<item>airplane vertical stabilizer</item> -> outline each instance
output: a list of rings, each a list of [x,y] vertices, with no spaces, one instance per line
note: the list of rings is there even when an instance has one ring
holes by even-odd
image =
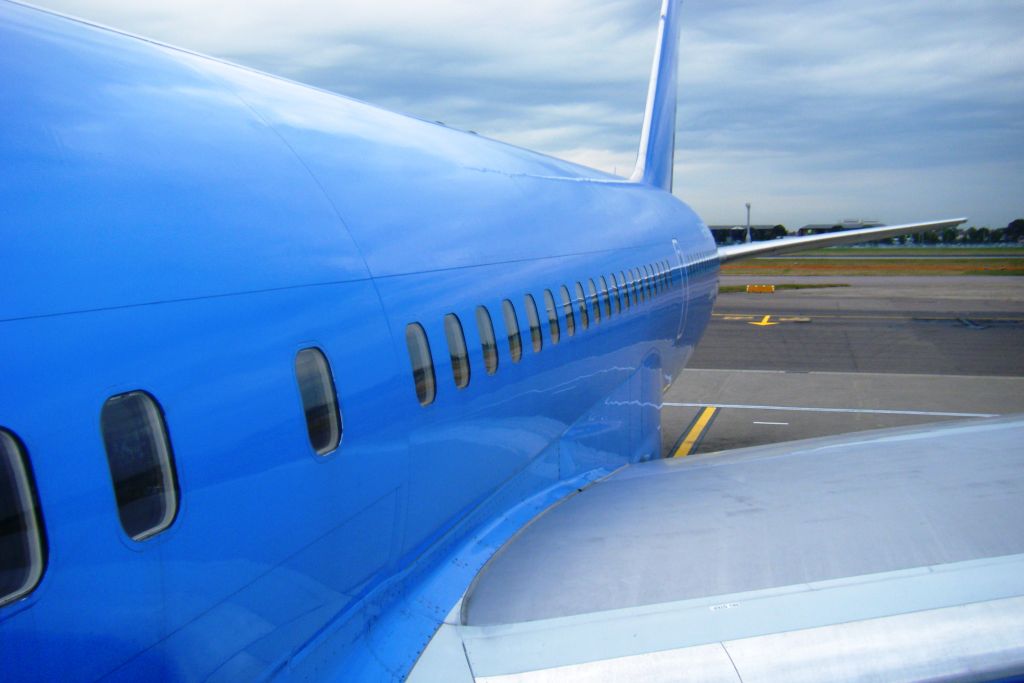
[[[631,179],[671,191],[672,187],[675,138],[678,51],[680,27],[680,12],[681,0],[663,0],[657,45],[655,53],[637,162]]]

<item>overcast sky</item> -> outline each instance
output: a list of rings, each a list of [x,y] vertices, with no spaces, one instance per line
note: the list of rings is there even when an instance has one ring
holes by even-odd
[[[1024,9],[1023,0],[691,0],[684,4],[675,189],[710,224],[743,223],[745,200],[753,203],[753,223],[799,225],[865,217],[892,223],[967,215],[971,224],[1000,227],[1024,214]],[[389,0],[385,2],[337,0],[36,0],[37,4],[420,116],[623,175],[633,169],[661,0]]]

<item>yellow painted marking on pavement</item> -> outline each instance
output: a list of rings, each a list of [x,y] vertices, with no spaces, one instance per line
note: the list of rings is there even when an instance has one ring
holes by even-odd
[[[769,322],[771,315],[764,315],[761,321],[757,322],[748,322],[748,324],[760,326],[769,326],[778,324],[780,323],[774,322]]]
[[[684,457],[690,454],[709,426],[712,419],[719,409],[713,406],[707,406],[702,409],[679,444],[672,455],[673,458],[678,457]]]
[[[775,292],[775,285],[769,284],[747,284],[746,287],[746,293],[771,293]]]

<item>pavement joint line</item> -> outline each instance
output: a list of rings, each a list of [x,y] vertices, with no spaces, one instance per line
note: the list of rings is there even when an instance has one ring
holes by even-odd
[[[664,402],[663,406],[674,407],[695,407],[725,409],[723,408],[738,409],[786,411],[805,412],[848,413],[910,415],[946,417],[996,417],[1000,414],[992,413],[979,413],[932,411],[848,408],[824,408],[812,407],[733,404],[688,403],[678,402]]]

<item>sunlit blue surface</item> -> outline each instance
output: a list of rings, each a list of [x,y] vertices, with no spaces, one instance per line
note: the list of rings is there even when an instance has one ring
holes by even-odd
[[[0,669],[9,680],[245,679],[310,671],[356,672],[369,679],[401,678],[479,567],[502,542],[546,506],[624,463],[658,456],[661,388],[681,369],[706,325],[716,290],[717,262],[710,232],[689,208],[666,192],[483,138],[28,8],[0,1],[0,200],[5,258],[0,283],[0,425],[22,439],[34,470],[50,552],[45,575],[32,595],[0,609]],[[109,395],[136,390],[148,391],[163,407],[182,493],[179,514],[169,530],[139,544],[121,530],[99,427],[99,411]],[[672,287],[569,337],[560,308],[561,340],[554,345],[545,324],[542,352],[530,348],[523,295],[543,301],[543,291],[666,259],[673,266]],[[314,345],[330,360],[345,425],[340,448],[320,457],[310,447],[294,372],[295,353]],[[433,347],[437,400],[424,409],[416,399],[403,335],[409,322],[421,322]],[[453,311],[463,321],[472,372],[468,388],[455,389],[444,339],[442,318]],[[485,374],[474,310],[485,304],[495,323],[500,362],[496,375]],[[522,362],[511,363],[499,310],[505,297],[516,305],[525,341]]]

